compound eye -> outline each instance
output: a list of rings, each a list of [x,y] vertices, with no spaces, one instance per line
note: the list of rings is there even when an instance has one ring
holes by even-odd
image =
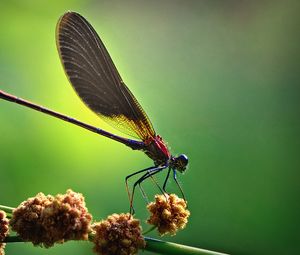
[[[188,165],[188,158],[185,154],[181,154],[181,155],[177,157],[178,169],[178,170],[183,171],[185,170],[187,165]]]

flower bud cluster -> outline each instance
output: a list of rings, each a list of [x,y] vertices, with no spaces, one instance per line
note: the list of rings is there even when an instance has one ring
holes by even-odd
[[[46,247],[50,247],[57,243],[62,243],[69,240],[87,240],[90,227],[90,223],[93,217],[89,214],[85,204],[84,197],[79,193],[68,190],[66,194],[63,195],[59,194],[54,197],[50,195],[47,196],[42,193],[38,193],[35,197],[30,198],[19,205],[13,212],[13,216],[10,223],[12,230],[16,231],[23,240],[32,242],[34,245],[38,245]]]
[[[133,218],[132,214],[126,213],[128,214],[114,214],[110,216],[106,219],[94,224],[92,228],[95,234],[93,241],[95,243],[94,250],[97,254],[106,255],[130,255],[137,254],[138,250],[145,247],[145,242],[142,236],[139,220]]]
[[[182,229],[186,226],[190,212],[186,209],[187,205],[186,201],[180,198],[174,194],[169,195],[165,194],[163,195],[155,195],[155,201],[148,204],[147,208],[151,214],[147,222],[148,223],[156,226],[158,231],[160,235],[168,234],[175,235],[178,230]]]
[[[69,240],[91,240],[94,244],[94,252],[100,255],[133,255],[138,253],[138,250],[146,247],[146,243],[142,235],[142,230],[139,220],[135,219],[131,214],[112,214],[106,219],[91,225],[92,217],[86,207],[83,195],[75,192],[71,190],[67,190],[66,194],[59,194],[55,196],[47,195],[39,193],[34,197],[28,199],[20,204],[17,208],[13,210],[12,219],[8,221],[4,212],[0,211],[0,255],[4,255],[4,245],[2,242],[8,234],[9,224],[12,230],[17,232],[21,239],[31,242],[35,245],[39,245],[48,248],[52,246],[56,243],[62,243]],[[148,204],[147,208],[151,214],[146,223],[154,225],[157,229],[160,235],[168,234],[175,235],[178,230],[182,229],[186,226],[190,213],[187,209],[187,204],[185,200],[180,198],[174,194],[155,195],[155,201]]]

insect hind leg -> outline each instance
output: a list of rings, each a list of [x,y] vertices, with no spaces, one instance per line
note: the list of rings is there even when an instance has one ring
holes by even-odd
[[[141,177],[135,182],[133,186],[132,194],[131,198],[132,198],[130,205],[131,204],[130,212],[134,211],[133,205],[133,201],[135,190],[137,185],[139,185],[139,187],[141,187],[141,183],[145,180],[149,178],[149,177],[153,178],[153,174],[154,175],[160,172],[168,166],[163,166],[161,167],[157,167],[153,169],[150,170]],[[163,192],[161,188],[155,180],[153,179],[158,187]]]
[[[140,170],[129,175],[125,177],[125,183],[128,196],[130,203],[130,213],[133,214],[134,214],[133,202],[134,190],[135,189],[134,187],[131,194],[128,186],[128,180],[132,177],[136,175],[147,171],[149,172],[153,171],[159,167],[155,166],[151,166],[153,167],[149,167],[145,169]],[[142,176],[144,176],[145,175],[149,173],[147,173]],[[144,193],[145,195],[145,192]]]
[[[152,169],[157,168],[156,166],[152,166],[142,170],[140,170],[129,175],[125,177],[125,181],[126,189],[128,196],[130,202],[131,200],[131,196],[128,185],[128,180],[132,177],[136,175],[146,171],[150,171]]]
[[[142,176],[134,183],[131,195],[130,196],[130,213],[133,214],[134,214],[135,211],[133,207],[133,203],[136,186],[139,185],[140,188],[143,196],[145,193],[142,187],[141,186],[141,182],[142,182],[148,178],[151,177],[151,179],[153,175],[161,171],[167,167],[165,166],[158,166],[160,167],[155,166],[153,167],[142,170],[130,175],[127,179],[136,174],[141,173],[147,171],[147,173],[146,173]],[[157,183],[155,184],[161,189]]]
[[[173,169],[173,178],[175,181],[179,189],[183,199],[186,201],[186,199],[182,188],[177,179],[177,176],[176,171],[177,170]]]
[[[145,174],[137,181],[138,183],[139,188],[147,204],[149,203],[149,200],[144,190],[141,185],[143,181],[150,177],[154,183],[158,188],[163,195],[165,192],[158,183],[155,179],[154,176],[155,174],[163,170],[164,168],[160,169],[158,169],[157,172],[151,171],[147,171],[149,172]]]

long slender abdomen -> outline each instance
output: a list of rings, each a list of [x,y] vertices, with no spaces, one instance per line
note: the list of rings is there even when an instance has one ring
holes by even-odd
[[[46,108],[42,106],[36,104],[20,98],[0,90],[0,98],[1,98],[8,101],[13,102],[44,113],[76,125],[95,133],[96,133],[114,140],[120,142],[133,149],[138,150],[142,150],[145,146],[146,145],[142,142],[133,140],[118,136],[99,128],[93,126],[89,124],[85,123],[73,118]]]

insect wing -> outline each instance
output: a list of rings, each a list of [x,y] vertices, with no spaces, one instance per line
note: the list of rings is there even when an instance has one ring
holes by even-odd
[[[70,82],[77,93],[84,103],[94,112],[114,127],[129,135],[145,140],[155,136],[155,132],[149,119],[144,111],[136,99],[122,80],[110,56],[103,43],[93,28],[86,19],[79,14],[74,12],[67,12],[58,21],[56,33],[57,46],[62,63],[66,74]]]

